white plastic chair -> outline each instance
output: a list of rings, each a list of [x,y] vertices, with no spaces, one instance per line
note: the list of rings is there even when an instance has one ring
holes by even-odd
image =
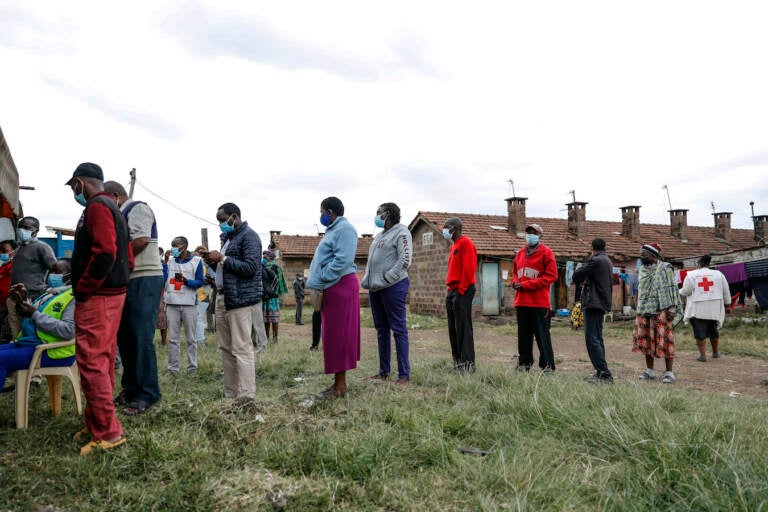
[[[41,368],[40,364],[43,352],[53,349],[75,345],[75,339],[66,341],[40,344],[36,348],[28,369],[16,371],[16,429],[28,428],[29,391],[32,377],[37,375],[46,377],[48,381],[51,409],[55,416],[59,416],[62,411],[61,401],[62,391],[61,383],[63,375],[68,377],[72,384],[78,414],[82,414],[81,383],[77,363],[73,362],[70,366],[57,366]]]

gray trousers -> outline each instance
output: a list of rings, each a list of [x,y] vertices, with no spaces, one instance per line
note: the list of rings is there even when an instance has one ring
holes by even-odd
[[[198,366],[197,359],[196,325],[197,319],[197,307],[194,305],[175,305],[167,304],[166,311],[168,327],[168,365],[167,369],[172,372],[178,372],[180,368],[180,349],[181,327],[183,323],[187,344],[187,354],[188,360],[187,371],[196,370]]]
[[[264,324],[262,306],[260,302],[253,307],[252,316],[253,328],[251,334],[252,346],[257,347],[258,351],[266,347],[268,340]]]

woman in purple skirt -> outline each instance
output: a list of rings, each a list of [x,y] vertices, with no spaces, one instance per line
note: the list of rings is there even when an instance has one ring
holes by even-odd
[[[325,373],[335,375],[334,384],[319,394],[317,398],[334,399],[347,395],[346,372],[356,367],[360,357],[360,314],[359,297],[360,289],[354,262],[357,245],[357,232],[344,216],[344,205],[337,197],[328,197],[322,201],[320,211],[320,221],[326,228],[325,234],[317,248],[310,266],[307,287],[322,294],[321,316],[322,320],[322,339]]]

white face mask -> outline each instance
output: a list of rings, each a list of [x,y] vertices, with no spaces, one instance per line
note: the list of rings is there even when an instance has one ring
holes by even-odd
[[[17,228],[17,235],[19,239],[19,241],[24,242],[31,240],[32,236],[32,231],[25,229],[21,228]]]
[[[442,232],[443,236],[446,240],[451,240],[452,238],[452,234],[451,229],[447,228],[443,228]]]

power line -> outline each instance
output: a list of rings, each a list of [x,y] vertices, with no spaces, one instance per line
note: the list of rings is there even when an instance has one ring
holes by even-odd
[[[169,200],[165,198],[154,192],[147,187],[140,181],[136,179],[136,183],[140,186],[146,191],[157,198],[183,213],[192,217],[200,221],[208,224],[214,226],[218,225],[208,220],[200,217],[178,206]]]

